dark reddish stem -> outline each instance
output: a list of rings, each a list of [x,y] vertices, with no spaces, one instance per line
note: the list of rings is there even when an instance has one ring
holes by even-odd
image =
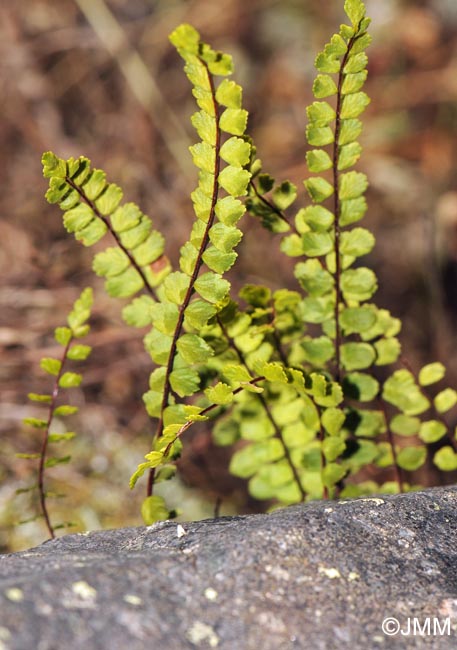
[[[265,205],[271,209],[274,214],[275,214],[293,230],[296,234],[300,236],[299,232],[293,224],[289,222],[289,221],[283,212],[264,196],[259,192],[252,179],[249,184],[257,198]]]
[[[288,363],[288,360],[286,355],[283,349],[282,348],[280,339],[276,330],[277,329],[273,329],[272,334],[272,336],[276,350],[283,364],[287,367]]]
[[[84,203],[88,205],[97,217],[104,223],[115,240],[118,246],[128,258],[131,264],[139,274],[144,284],[145,289],[155,300],[159,300],[153,287],[151,287],[147,278],[142,268],[136,261],[132,253],[124,246],[118,233],[114,229],[109,219],[99,211],[94,202],[86,196],[82,188],[77,185],[68,175],[65,179],[68,185],[70,185],[79,195]]]
[[[170,451],[173,444],[196,422],[190,421],[184,424],[179,430],[176,435],[175,439],[166,446],[164,453],[164,457],[166,457]],[[211,404],[200,412],[199,415],[203,416],[220,407],[220,404]],[[260,376],[251,380],[248,384],[255,385],[261,381],[265,381],[265,377]],[[245,390],[245,385],[239,387],[233,391],[233,395],[236,395]]]
[[[214,176],[210,213],[203,238],[198,253],[195,265],[184,300],[180,306],[177,324],[173,336],[166,369],[164,392],[161,407],[161,414],[157,428],[156,439],[161,437],[163,433],[163,416],[165,409],[168,405],[171,390],[170,381],[170,377],[173,367],[177,348],[177,344],[182,328],[186,309],[194,292],[194,286],[199,274],[203,261],[203,254],[209,242],[209,232],[215,220],[215,209],[218,198],[219,187],[218,180],[220,165],[221,130],[219,124],[219,107],[216,100],[214,82],[207,65],[203,62],[206,68],[211,89],[212,98],[216,119],[216,132],[215,153]],[[155,474],[155,470],[153,467],[149,473],[147,492],[148,497],[152,494]]]
[[[398,484],[400,493],[404,493],[403,485],[403,481],[402,472],[400,466],[398,465],[397,454],[395,445],[394,436],[390,428],[387,425],[387,435],[389,444],[391,449],[394,466],[395,470],[396,480]]]
[[[321,476],[322,478],[323,470],[326,465],[326,459],[323,451],[323,447],[322,447],[325,437],[324,431],[321,425],[319,432],[319,437],[321,445]],[[327,486],[322,482],[323,484],[323,499],[328,499],[329,497],[329,491]]]
[[[404,492],[403,485],[403,478],[402,471],[398,463],[394,435],[388,425],[387,414],[379,397],[377,401],[379,407],[383,414],[386,425],[388,442],[391,450],[395,472],[396,480],[399,487],[399,492],[402,493]]]
[[[64,348],[61,364],[54,383],[47,421],[42,444],[38,472],[38,488],[41,510],[50,536],[53,540],[55,537],[54,529],[51,523],[46,502],[46,493],[44,487],[44,474],[47,450],[49,442],[49,437],[51,424],[59,393],[59,382],[62,376],[65,361],[67,357],[67,354],[73,339],[72,335]]]
[[[340,217],[341,209],[339,193],[339,172],[338,167],[339,139],[341,127],[341,113],[343,97],[342,92],[342,86],[344,79],[343,71],[356,38],[352,37],[348,43],[346,52],[343,57],[341,63],[338,80],[337,95],[335,129],[335,133],[333,149],[333,175],[334,197],[334,223],[335,245],[335,283],[336,287],[335,316],[335,362],[336,368],[335,379],[339,382],[341,378],[341,341],[342,337],[340,323],[340,305],[342,302],[341,279],[340,238],[341,234],[340,223]]]

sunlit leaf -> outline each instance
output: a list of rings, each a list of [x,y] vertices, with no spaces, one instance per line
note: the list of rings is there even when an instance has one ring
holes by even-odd
[[[91,346],[78,344],[79,345],[74,345],[69,349],[67,353],[67,357],[72,360],[83,360],[87,359],[90,354],[92,349]]]
[[[455,471],[457,468],[457,454],[451,446],[447,445],[438,450],[435,454],[433,460],[434,464],[442,471]]]
[[[170,513],[166,506],[163,498],[157,495],[149,496],[143,501],[141,508],[141,513],[145,524],[149,526],[158,521],[164,521],[170,518]]]
[[[320,231],[327,231],[334,221],[334,214],[324,207],[319,205],[314,205],[300,209],[296,216],[296,226],[298,231],[302,234],[309,231],[309,229]]]
[[[230,289],[230,285],[228,281],[222,278],[219,274],[209,272],[201,275],[195,283],[195,288],[201,297],[212,303],[220,302],[226,295]]]
[[[400,450],[397,455],[397,462],[400,468],[404,469],[408,471],[414,471],[420,468],[426,462],[427,451],[425,447],[407,447]]]
[[[355,28],[358,28],[360,22],[365,16],[365,7],[364,3],[360,0],[345,0],[344,7],[345,12],[348,16],[352,23]]]
[[[307,165],[310,172],[315,173],[319,173],[327,170],[332,168],[333,164],[332,160],[326,151],[319,149],[315,149],[307,152],[306,155]]]
[[[313,177],[303,182],[309,194],[313,201],[319,203],[330,197],[334,193],[334,189],[333,185],[329,183],[326,179],[319,177]]]
[[[297,196],[297,190],[296,186],[288,181],[284,181],[274,189],[272,197],[275,205],[281,210],[286,210],[295,200]]]
[[[194,334],[184,334],[179,339],[177,343],[177,349],[185,361],[191,364],[205,362],[209,357],[213,355],[213,350],[202,338]]]
[[[328,145],[334,142],[334,131],[330,127],[326,126],[317,126],[313,123],[310,123],[306,128],[306,137],[309,145],[314,146],[320,147]]]
[[[397,370],[385,381],[383,389],[383,398],[388,402],[392,404],[405,414],[414,416],[422,413],[428,409],[430,405],[429,401],[421,392],[415,381],[414,376],[408,370]]]
[[[421,422],[419,418],[402,414],[396,414],[390,422],[391,431],[397,435],[406,436],[410,436],[414,435],[418,433],[421,426]]]
[[[457,404],[457,392],[453,389],[449,388],[442,391],[435,396],[434,401],[434,405],[436,409],[440,414],[446,412],[452,408]]]
[[[238,167],[242,167],[249,162],[251,148],[248,142],[240,138],[232,137],[227,140],[222,146],[220,152],[221,157],[230,165]]]
[[[222,130],[227,133],[238,136],[243,135],[246,129],[248,114],[246,110],[238,108],[226,108],[222,114],[219,121],[219,125]]]
[[[81,384],[82,378],[81,374],[72,372],[66,372],[59,378],[59,386],[63,388],[77,387]]]
[[[349,343],[344,343],[341,347],[341,362],[346,370],[355,370],[367,368],[373,364],[376,356],[375,352],[372,346],[367,343],[357,343],[351,342]]]
[[[331,96],[337,94],[337,87],[333,78],[326,74],[320,74],[315,77],[313,88],[313,93],[315,97],[319,99]],[[337,71],[339,68],[339,64],[337,62]],[[332,62],[331,67],[335,66]]]
[[[363,267],[355,269],[349,269],[343,272],[341,278],[341,285],[343,293],[346,299],[359,301],[368,300],[377,291],[377,280],[374,272],[370,269]]]
[[[43,358],[40,362],[40,366],[43,370],[49,374],[53,375],[57,375],[61,369],[62,361],[52,358]]]
[[[421,423],[419,434],[420,439],[427,443],[432,443],[436,442],[441,439],[445,436],[447,432],[447,428],[444,423],[436,420],[430,420]]]
[[[174,392],[175,392],[181,397],[192,395],[200,389],[200,378],[197,372],[189,368],[180,368],[172,371],[170,375],[170,384]]]
[[[444,377],[446,370],[442,363],[435,362],[427,365],[423,367],[419,373],[418,381],[420,385],[425,386],[435,383],[441,380]]]

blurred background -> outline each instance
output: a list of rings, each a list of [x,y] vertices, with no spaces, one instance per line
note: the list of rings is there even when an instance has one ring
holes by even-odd
[[[124,327],[118,302],[108,298],[90,269],[93,252],[80,246],[63,229],[59,208],[46,204],[40,161],[42,152],[50,149],[62,157],[86,155],[124,189],[124,199],[137,202],[167,237],[167,255],[175,262],[192,224],[192,208],[188,196],[197,181],[187,148],[196,140],[188,119],[195,108],[182,64],[166,37],[180,22],[191,22],[212,46],[232,53],[236,67],[235,79],[244,86],[244,103],[250,114],[249,128],[267,172],[297,183],[304,203],[305,106],[312,101],[313,59],[343,19],[341,0],[61,0],[19,0],[0,4],[0,378],[0,552],[23,549],[47,538],[42,520],[15,527],[17,521],[34,515],[36,503],[29,495],[15,496],[15,490],[34,482],[34,463],[15,459],[14,453],[38,450],[37,432],[21,425],[22,418],[38,413],[26,393],[49,391],[49,378],[38,369],[40,359],[58,352],[51,333],[62,323],[82,287],[92,285],[97,290],[92,332],[87,342],[95,348],[85,368],[83,387],[72,392],[72,402],[83,408],[69,423],[79,435],[59,451],[73,454],[72,463],[49,471],[49,476],[67,496],[49,503],[53,521],[75,521],[77,530],[142,524],[139,509],[144,493],[143,483],[131,494],[127,479],[149,447],[151,426],[141,404],[151,366],[141,344],[143,332]],[[430,360],[441,360],[449,367],[448,384],[457,386],[457,4],[454,0],[367,0],[368,13],[373,19],[367,91],[373,101],[364,117],[363,158],[358,168],[369,174],[369,212],[364,224],[376,233],[377,247],[367,261],[379,275],[378,303],[403,319],[403,355],[413,369]],[[243,484],[226,475],[230,450],[213,448],[208,429],[195,427],[188,432],[179,478],[170,489],[169,502],[184,509],[188,518],[210,517],[219,501],[222,514],[259,511],[264,506],[250,501]],[[245,232],[236,275],[231,277],[235,289],[245,282],[263,282],[274,288],[295,288],[292,260],[280,255],[272,235],[262,231],[258,221],[243,218]]]

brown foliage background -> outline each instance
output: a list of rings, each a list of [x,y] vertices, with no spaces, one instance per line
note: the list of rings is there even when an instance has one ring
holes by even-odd
[[[34,513],[34,504],[28,496],[14,497],[15,490],[33,482],[33,463],[14,459],[14,453],[37,450],[36,435],[22,426],[21,419],[37,411],[26,401],[27,392],[48,390],[48,378],[39,371],[39,359],[57,352],[51,331],[62,322],[82,287],[92,284],[97,291],[91,342],[95,350],[86,367],[82,390],[73,390],[72,401],[83,408],[72,423],[79,435],[67,447],[74,461],[50,472],[67,498],[51,504],[54,520],[75,521],[79,529],[140,524],[141,487],[129,494],[127,479],[148,448],[150,424],[141,405],[150,367],[138,332],[124,327],[117,302],[106,297],[90,270],[92,255],[64,232],[58,209],[45,203],[40,157],[48,149],[63,157],[86,155],[124,189],[125,198],[139,203],[167,237],[167,254],[175,261],[192,223],[192,210],[188,195],[196,182],[187,148],[195,139],[188,121],[194,103],[178,57],[166,37],[179,22],[192,22],[211,45],[232,53],[250,117],[249,126],[265,168],[279,179],[289,178],[303,189],[305,106],[310,103],[314,56],[343,19],[342,0],[94,0],[18,0],[0,5],[0,220],[1,461],[0,466],[0,550],[25,548],[45,538],[41,521],[14,528],[13,523]],[[373,100],[365,119],[363,169],[370,178],[368,227],[374,230],[379,243],[367,263],[376,270],[381,285],[376,301],[404,319],[403,354],[413,368],[433,359],[447,363],[450,385],[457,385],[456,327],[457,323],[457,6],[454,0],[405,1],[373,0],[366,2],[373,21],[368,93]],[[216,500],[221,497],[223,514],[260,508],[246,497],[244,486],[226,475],[227,451],[213,448],[208,431],[194,429],[181,462],[181,480],[169,496],[191,519],[211,515]],[[293,287],[292,262],[277,253],[277,241],[246,216],[237,275],[231,278],[235,288],[246,282],[263,282],[274,288]],[[424,482],[442,480],[429,475]]]

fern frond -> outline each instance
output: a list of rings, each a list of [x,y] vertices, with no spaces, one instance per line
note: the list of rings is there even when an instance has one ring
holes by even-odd
[[[234,249],[242,237],[242,232],[235,226],[245,211],[238,197],[246,195],[250,174],[244,167],[250,160],[250,145],[243,137],[247,121],[247,112],[241,107],[241,87],[226,78],[233,70],[231,57],[213,50],[201,41],[198,32],[190,25],[181,25],[169,38],[185,62],[185,71],[193,87],[193,92],[200,110],[193,115],[191,121],[200,138],[199,142],[190,148],[194,163],[199,170],[199,183],[191,196],[196,218],[189,241],[182,246],[179,264],[180,270],[169,275],[164,282],[158,302],[151,310],[153,328],[144,341],[154,362],[161,366],[151,374],[150,389],[143,398],[149,415],[159,419],[152,456],[139,469],[142,474],[148,465],[151,470],[147,494],[151,498],[159,450],[168,449],[169,437],[189,418],[199,416],[189,407],[176,403],[176,398],[189,397],[200,390],[200,378],[197,367],[213,356],[214,351],[200,334],[208,322],[225,304],[230,288],[229,282],[221,276],[235,263],[237,255]],[[224,76],[224,80],[216,87],[215,76]],[[209,271],[200,273],[204,263]],[[132,478],[133,484],[138,477],[138,471]],[[154,499],[154,508],[159,507]]]
[[[50,495],[45,489],[45,470],[60,464],[66,464],[71,460],[71,456],[48,456],[49,445],[53,443],[59,443],[71,440],[76,434],[72,432],[60,433],[51,432],[52,424],[55,417],[63,417],[76,413],[79,408],[68,404],[57,405],[61,390],[81,384],[82,376],[78,373],[70,372],[65,370],[68,360],[86,360],[92,350],[90,346],[76,343],[77,340],[87,335],[90,329],[87,321],[90,316],[93,300],[92,289],[86,288],[75,302],[72,310],[67,319],[67,326],[56,328],[54,334],[56,342],[63,348],[60,358],[43,358],[40,364],[41,368],[48,374],[55,377],[52,389],[50,394],[28,393],[30,401],[48,405],[46,418],[29,417],[24,419],[24,423],[43,431],[41,450],[39,454],[20,454],[21,457],[39,460],[38,469],[38,481],[36,486],[38,490],[41,512],[51,539],[55,537],[55,530],[70,525],[66,523],[57,525],[52,524],[48,509],[47,500]]]
[[[105,173],[101,170],[91,168],[90,161],[84,157],[64,161],[51,152],[46,152],[42,159],[44,176],[49,179],[49,189],[45,196],[50,203],[58,203],[63,212],[63,223],[68,232],[74,233],[76,239],[86,246],[92,246],[104,237],[107,232],[111,233],[116,245],[96,254],[94,258],[93,269],[99,275],[105,278],[105,288],[110,296],[123,298],[130,297],[143,290],[154,300],[157,300],[156,290],[170,271],[170,265],[164,254],[164,239],[161,233],[153,228],[152,221],[133,203],[121,204],[123,194],[121,188],[114,184],[107,182]]]

